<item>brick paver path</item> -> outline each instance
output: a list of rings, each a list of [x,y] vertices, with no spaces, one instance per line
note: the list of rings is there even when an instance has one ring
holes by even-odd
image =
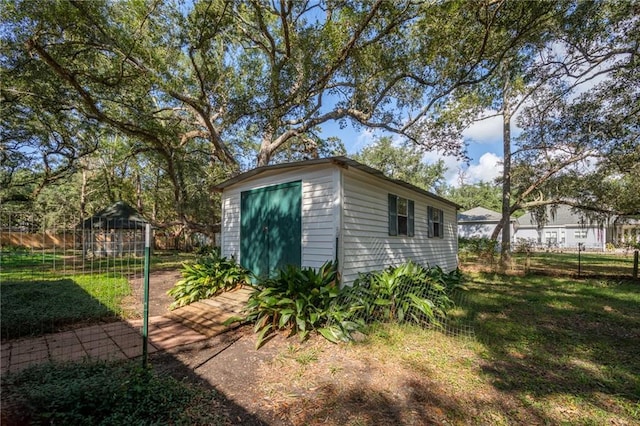
[[[0,371],[3,375],[8,372],[18,371],[28,366],[49,361],[72,361],[86,359],[95,359],[112,360],[134,358],[142,355],[142,320],[132,320],[96,325],[59,333],[50,334],[34,338],[25,338],[1,343]],[[158,316],[149,318],[149,339],[148,352],[152,353],[161,350],[165,350],[206,339],[226,331],[229,327],[223,324],[229,317],[237,316],[245,305],[250,293],[249,289],[242,288],[231,292],[224,293],[216,298],[203,301],[173,311],[166,316]]]

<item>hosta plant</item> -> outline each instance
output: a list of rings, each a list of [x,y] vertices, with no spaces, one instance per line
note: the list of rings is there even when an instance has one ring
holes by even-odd
[[[217,252],[213,252],[205,256],[200,257],[198,261],[194,263],[183,263],[183,267],[181,273],[183,278],[174,285],[167,293],[176,300],[170,305],[170,309],[174,309],[178,307],[184,306],[199,300],[212,297],[224,291],[230,290],[242,285],[250,282],[250,272],[238,264],[232,259],[228,259],[217,254]]]

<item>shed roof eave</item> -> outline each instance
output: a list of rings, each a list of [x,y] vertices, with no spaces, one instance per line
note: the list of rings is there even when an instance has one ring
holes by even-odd
[[[380,171],[344,156],[337,156],[335,157],[322,158],[303,161],[277,164],[259,167],[238,175],[223,182],[215,186],[213,190],[220,192],[229,187],[249,179],[265,172],[270,171],[317,165],[333,164],[347,169],[351,167],[382,179],[430,197],[452,206],[459,210],[461,206],[445,198],[432,193],[409,183],[388,177]]]

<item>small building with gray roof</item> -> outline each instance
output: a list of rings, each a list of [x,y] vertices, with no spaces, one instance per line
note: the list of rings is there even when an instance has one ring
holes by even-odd
[[[258,276],[270,276],[288,265],[317,268],[327,261],[338,261],[338,270],[344,283],[349,284],[361,274],[412,260],[423,265],[440,266],[447,272],[457,268],[457,204],[408,183],[390,178],[379,171],[345,157],[332,157],[292,163],[277,164],[254,169],[219,184],[216,189],[222,193],[222,220],[221,251],[223,256],[233,257]]]

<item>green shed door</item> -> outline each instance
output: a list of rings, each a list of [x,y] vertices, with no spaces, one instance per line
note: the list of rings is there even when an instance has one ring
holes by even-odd
[[[288,183],[247,191],[241,193],[241,227],[240,231],[241,245],[241,264],[258,276],[273,276],[276,271],[288,265],[301,266],[301,202],[302,194],[300,181]]]

